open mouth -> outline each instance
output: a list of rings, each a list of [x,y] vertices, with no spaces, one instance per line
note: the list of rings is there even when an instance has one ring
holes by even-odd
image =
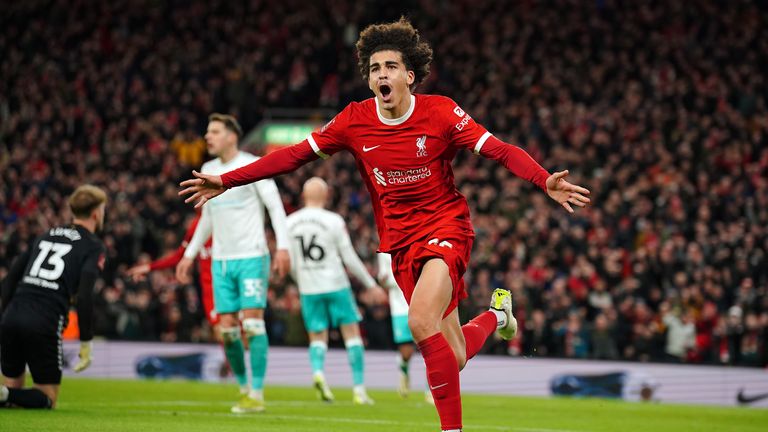
[[[390,102],[392,98],[392,89],[390,85],[388,84],[383,84],[379,86],[380,93],[384,102]]]

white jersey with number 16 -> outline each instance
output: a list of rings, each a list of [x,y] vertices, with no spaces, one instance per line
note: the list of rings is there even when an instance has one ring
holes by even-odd
[[[367,288],[373,287],[375,282],[354,250],[343,219],[337,214],[321,208],[307,207],[293,213],[287,219],[290,246],[291,270],[293,279],[297,282],[301,295],[334,292],[351,286],[345,270],[344,266]]]

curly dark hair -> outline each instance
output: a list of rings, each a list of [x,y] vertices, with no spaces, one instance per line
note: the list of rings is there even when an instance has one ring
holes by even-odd
[[[374,53],[385,50],[397,51],[401,53],[406,69],[414,72],[415,76],[414,82],[411,86],[411,91],[428,76],[432,59],[433,50],[427,42],[421,40],[419,33],[405,17],[401,17],[397,22],[370,25],[363,30],[356,45],[359,60],[358,65],[364,80],[369,81],[369,66],[370,58]]]

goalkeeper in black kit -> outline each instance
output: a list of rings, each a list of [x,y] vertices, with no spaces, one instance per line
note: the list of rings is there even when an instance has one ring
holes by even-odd
[[[0,407],[51,408],[55,406],[62,376],[62,333],[65,327],[70,305],[76,305],[81,343],[78,363],[74,368],[77,373],[86,369],[92,362],[92,343],[93,287],[104,266],[106,248],[95,233],[102,229],[107,198],[104,191],[92,185],[83,185],[76,189],[68,201],[74,220],[70,225],[52,228],[36,239],[29,249],[15,259],[2,286],[0,309],[0,365],[5,382],[0,387]],[[25,372],[28,365],[34,384],[34,388],[24,388]]]

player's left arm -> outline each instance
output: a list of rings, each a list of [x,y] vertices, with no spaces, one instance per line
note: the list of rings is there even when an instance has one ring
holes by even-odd
[[[377,278],[380,285],[388,289],[397,288],[397,283],[394,277],[391,265],[391,256],[387,253],[383,253],[379,252],[381,253],[377,253],[377,259],[378,269]]]
[[[568,170],[557,172],[551,175],[524,150],[516,145],[506,143],[496,138],[488,132],[484,132],[489,136],[476,152],[485,157],[495,160],[503,165],[512,173],[535,184],[545,191],[551,198],[563,206],[568,212],[573,213],[574,211],[571,205],[575,205],[579,207],[584,207],[591,201],[587,196],[591,191],[580,186],[572,184],[564,179],[570,174]]]
[[[342,260],[345,266],[355,278],[363,284],[366,289],[375,293],[375,300],[380,303],[386,296],[383,290],[369,273],[364,264],[356,252],[350,238],[343,219],[340,219],[340,226],[338,230],[337,241],[337,247]]]
[[[92,361],[93,317],[93,293],[95,284],[103,268],[105,252],[102,246],[94,249],[86,258],[81,271],[80,280],[76,294],[76,307],[78,318],[78,323],[81,345],[79,353],[79,361],[74,368],[75,372],[80,372],[89,367]]]
[[[276,250],[274,267],[281,278],[290,272],[289,240],[287,224],[287,218],[277,186],[273,180],[269,179],[255,183],[255,187],[257,192],[268,211],[276,239]]]
[[[9,304],[22,277],[30,258],[30,253],[28,249],[15,258],[8,273],[0,289],[0,317]]]
[[[587,195],[591,192],[585,188],[570,183],[565,180],[569,173],[567,170],[550,174],[524,150],[518,146],[501,141],[476,122],[453,102],[447,99],[442,112],[448,132],[448,139],[459,147],[469,149],[474,153],[499,162],[515,175],[535,184],[561,205],[569,212],[574,213],[571,204],[584,208],[590,201]]]

